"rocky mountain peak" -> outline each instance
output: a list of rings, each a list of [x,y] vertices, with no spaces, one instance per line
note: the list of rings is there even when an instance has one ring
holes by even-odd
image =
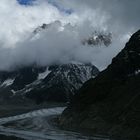
[[[94,32],[93,32],[91,36],[83,40],[82,43],[83,45],[96,46],[102,46],[100,45],[109,46],[111,44],[112,40],[112,35],[113,34],[104,32],[96,31]]]
[[[4,90],[9,94],[7,96],[5,93],[4,97],[11,96],[14,98],[18,96],[19,98],[26,97],[38,102],[41,103],[45,101],[58,101],[67,102],[73,94],[75,94],[78,89],[82,86],[84,82],[88,80],[97,76],[99,72],[99,71],[95,66],[91,64],[87,64],[72,62],[73,63],[65,64],[60,64],[48,66],[42,66],[44,67],[34,65],[17,69],[14,70],[16,71],[8,72],[0,72],[0,82],[1,80],[0,87],[0,92]],[[1,92],[1,97],[3,96]]]
[[[139,31],[132,35],[132,36],[129,41],[126,45],[124,49],[112,60],[112,64],[109,67],[118,77],[119,75],[124,77],[127,76],[135,75],[136,72],[140,70],[140,62],[139,64],[140,60],[140,31]]]
[[[107,47],[111,45],[112,41],[112,33],[108,32],[101,31],[97,31],[95,28],[95,31],[92,32],[92,34],[82,39],[81,44],[91,46],[102,46],[102,45]],[[48,24],[44,23],[40,26],[36,28],[33,32],[34,35],[36,35],[41,32],[44,31],[45,31],[49,28],[53,27],[53,28],[57,27],[62,28],[60,27],[64,28],[63,27],[62,23],[58,20],[57,20],[53,22]],[[64,27],[70,28],[68,27],[70,27],[74,29],[74,25],[73,27],[70,23],[67,23]]]
[[[58,20],[57,20],[53,22],[48,24],[44,23],[40,26],[37,27],[33,32],[34,34],[38,34],[38,33],[47,29],[52,26],[59,25],[61,25],[61,22]]]

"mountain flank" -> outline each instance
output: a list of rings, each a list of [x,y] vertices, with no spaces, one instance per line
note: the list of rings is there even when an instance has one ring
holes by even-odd
[[[91,79],[85,83],[75,96],[69,105],[60,118],[60,125],[64,128],[71,128],[83,130],[90,130],[93,134],[104,135],[117,138],[117,137],[127,139],[135,140],[140,139],[140,80],[140,30],[133,34],[129,41],[126,45],[124,49],[113,59],[111,63],[106,70],[102,71],[95,79]]]

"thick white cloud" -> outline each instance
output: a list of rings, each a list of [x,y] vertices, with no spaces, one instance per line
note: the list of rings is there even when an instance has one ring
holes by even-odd
[[[100,0],[70,0],[72,1],[64,0],[53,0],[53,2],[57,2],[57,4],[66,9],[72,8],[74,12],[70,15],[63,11],[59,11],[57,7],[52,5],[45,0],[38,0],[31,6],[23,6],[19,4],[16,0],[1,0],[0,3],[0,64],[0,70],[5,70],[21,65],[26,65],[30,64],[35,63],[42,65],[46,65],[54,63],[66,63],[70,61],[91,62],[97,66],[101,69],[105,68],[111,61],[112,57],[118,53],[124,46],[125,43],[128,39],[132,32],[136,30],[139,24],[139,19],[133,22],[132,20],[137,18],[136,12],[131,13],[128,7],[130,8],[132,4],[129,0],[124,0],[125,3],[118,0]],[[113,42],[111,46],[107,48],[105,47],[98,48],[96,47],[86,47],[81,45],[81,40],[86,37],[90,35],[94,30],[100,30],[109,31],[113,33]],[[44,23],[51,23],[57,20],[62,21],[62,24],[53,24],[53,26],[47,30],[41,33],[39,38],[32,40],[29,39],[34,29],[40,25]],[[71,23],[74,27],[64,24]],[[130,13],[130,21],[129,17],[126,12]],[[63,27],[63,31],[62,29],[61,33],[59,29]],[[134,1],[138,2],[137,0]]]
[[[28,32],[30,32],[35,28],[43,23],[49,23],[56,20],[61,20],[65,22],[68,20],[65,14],[64,13],[60,13],[58,9],[55,7],[49,4],[44,0],[37,1],[34,5],[35,6],[25,6],[21,5],[15,0],[1,0],[0,3],[0,39],[4,41],[5,41],[5,39],[10,43],[14,42],[20,39],[20,36],[27,36],[28,34]]]

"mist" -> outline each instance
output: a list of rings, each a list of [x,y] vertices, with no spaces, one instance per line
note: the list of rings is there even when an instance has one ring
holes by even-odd
[[[50,2],[46,0],[38,0],[34,1],[32,5],[25,6],[20,4],[15,0],[2,0],[0,6],[1,4],[0,13],[1,18],[0,21],[1,30],[0,39],[0,70],[11,70],[17,67],[21,66],[25,66],[35,64],[42,66],[50,65],[55,64],[61,64],[73,62],[73,61],[85,63],[91,63],[98,67],[101,71],[105,68],[110,64],[113,57],[123,48],[130,37],[139,27],[139,19],[134,19],[137,17],[136,12],[130,12],[130,8],[133,3],[129,2],[124,3],[118,0],[108,0],[105,4],[104,1],[90,0],[85,1],[79,0],[73,1],[65,1],[67,0],[57,1],[54,0]],[[85,46],[81,44],[82,40],[90,36],[94,31],[101,31],[108,32],[112,33],[112,44],[108,47],[103,46],[97,47]],[[37,27],[42,25],[44,23],[52,25],[50,27],[36,34],[32,33]],[[68,14],[67,9],[72,9],[73,12],[69,13]],[[135,2],[139,3],[137,0]],[[129,14],[130,16],[126,15]]]

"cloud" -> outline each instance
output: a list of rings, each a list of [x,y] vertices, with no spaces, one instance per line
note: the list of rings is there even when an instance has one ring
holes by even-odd
[[[61,4],[68,6],[69,5],[73,8],[82,13],[82,11],[86,11],[88,9],[97,10],[101,12],[100,14],[96,13],[98,15],[106,13],[110,19],[108,21],[108,26],[114,27],[114,31],[116,26],[117,27],[119,27],[116,29],[122,29],[118,31],[121,31],[123,28],[123,31],[130,30],[128,31],[133,31],[137,29],[139,29],[140,23],[140,18],[138,18],[139,16],[140,11],[139,4],[140,6],[140,1],[138,0],[132,0],[134,1],[126,0],[73,0],[69,1],[61,0]],[[60,3],[60,0],[56,0],[59,1]],[[93,14],[92,12],[91,15]],[[113,25],[115,26],[112,26]]]
[[[139,0],[130,1],[128,0],[121,1],[121,0],[81,0],[70,0],[72,1],[64,0],[38,0],[34,1],[32,5],[28,6],[24,5],[20,5],[16,0],[1,0],[0,3],[0,45],[0,70],[8,70],[17,66],[26,65],[36,63],[39,65],[48,65],[54,63],[67,63],[71,61],[86,62],[91,62],[101,69],[103,69],[110,63],[112,58],[124,47],[125,43],[133,32],[135,32],[139,27],[140,20],[138,15],[140,11],[139,6]],[[83,38],[87,38],[95,30],[104,31],[108,32],[112,32],[113,36],[112,46],[108,47],[100,46],[102,47],[94,47],[82,46],[81,41]],[[31,39],[32,31],[37,27],[44,23],[53,23],[50,28],[40,33],[38,38],[35,39]],[[62,23],[53,22],[58,20]]]
[[[19,4],[16,0],[1,0],[0,3],[0,24],[1,30],[0,39],[3,40],[8,40],[4,42],[8,42],[13,44],[14,43],[23,37],[27,36],[27,32],[29,31],[30,32],[35,28],[42,24],[43,23],[49,23],[59,19],[65,22],[65,20],[67,20],[65,13],[60,12],[57,8],[46,2],[45,0],[37,1],[36,2],[33,6],[23,6]]]
[[[0,54],[0,59],[1,61],[6,59],[7,62],[0,66],[0,69],[14,69],[15,67],[19,67],[34,64],[40,65],[42,66],[56,64],[62,64],[69,63],[73,61],[75,61],[85,63],[92,63],[102,69],[110,63],[112,57],[117,53],[120,48],[116,49],[116,45],[120,46],[120,45],[117,41],[119,40],[114,40],[112,45],[111,47],[107,47],[103,46],[97,47],[86,46],[82,45],[82,42],[84,38],[86,38],[92,34],[92,33],[95,29],[90,22],[82,22],[84,23],[77,26],[72,26],[71,24],[67,24],[63,25],[60,21],[56,21],[52,23],[51,23],[49,27],[48,28],[37,33],[22,41],[16,43],[16,48],[2,48],[0,52],[3,54],[1,56]]]

